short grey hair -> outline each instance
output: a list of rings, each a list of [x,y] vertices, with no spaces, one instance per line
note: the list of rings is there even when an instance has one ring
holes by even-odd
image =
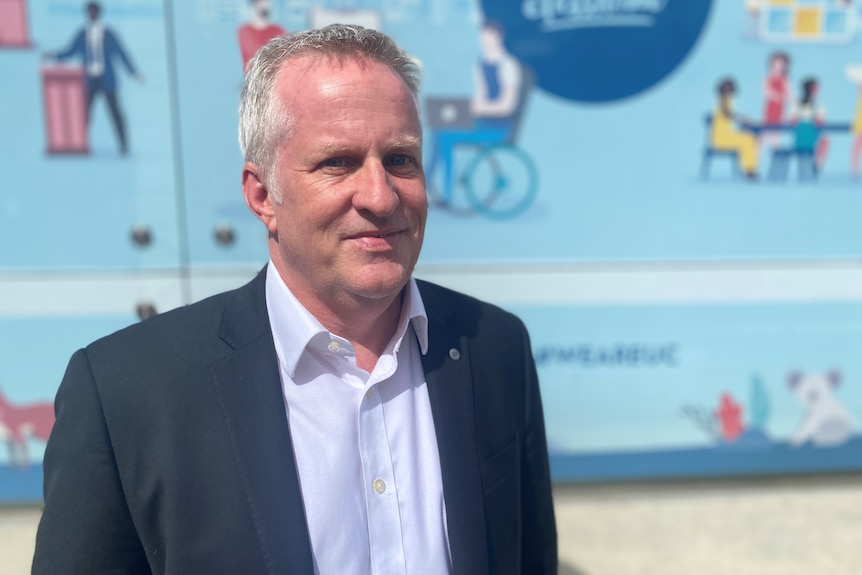
[[[258,166],[263,183],[268,187],[276,202],[280,203],[281,197],[275,185],[277,151],[279,143],[290,134],[294,119],[277,96],[275,87],[285,62],[304,57],[327,57],[339,59],[364,58],[383,64],[396,72],[404,82],[414,99],[418,101],[419,81],[419,70],[414,60],[389,37],[380,32],[355,25],[334,24],[323,28],[284,35],[271,40],[259,50],[248,65],[239,111],[239,144],[245,160]]]

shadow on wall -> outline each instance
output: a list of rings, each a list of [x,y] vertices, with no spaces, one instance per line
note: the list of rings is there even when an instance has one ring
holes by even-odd
[[[558,571],[558,575],[588,575],[586,572],[577,567],[564,563],[560,563]]]

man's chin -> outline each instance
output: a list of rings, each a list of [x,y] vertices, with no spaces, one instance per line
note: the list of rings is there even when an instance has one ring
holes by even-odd
[[[356,277],[351,290],[356,296],[373,300],[390,298],[398,295],[409,281],[410,276],[410,272],[402,266],[397,266],[397,269],[385,270],[378,270],[377,273],[369,272]]]

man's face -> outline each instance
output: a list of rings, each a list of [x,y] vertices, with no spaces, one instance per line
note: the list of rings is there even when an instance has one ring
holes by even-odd
[[[275,216],[269,223],[271,256],[290,289],[316,299],[333,310],[340,304],[395,297],[409,279],[421,248],[427,212],[427,202],[421,156],[421,126],[416,105],[406,85],[395,72],[384,65],[366,60],[300,59],[286,63],[276,87],[278,96],[294,118],[291,134],[278,148],[276,185],[282,196],[282,204],[271,203]]]

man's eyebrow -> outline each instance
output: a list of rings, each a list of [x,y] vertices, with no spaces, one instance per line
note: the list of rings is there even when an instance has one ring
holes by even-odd
[[[418,136],[404,136],[392,140],[386,143],[386,147],[390,149],[402,150],[409,149],[414,149],[422,146],[422,137]],[[355,145],[331,142],[321,145],[320,152],[327,154],[344,154],[352,152],[356,150]]]
[[[419,147],[422,145],[422,138],[417,136],[406,136],[395,139],[388,145],[392,148],[401,149],[407,149]]]
[[[342,154],[347,153],[355,149],[349,145],[334,143],[326,143],[321,145],[319,149],[320,152],[327,155],[338,154]]]

